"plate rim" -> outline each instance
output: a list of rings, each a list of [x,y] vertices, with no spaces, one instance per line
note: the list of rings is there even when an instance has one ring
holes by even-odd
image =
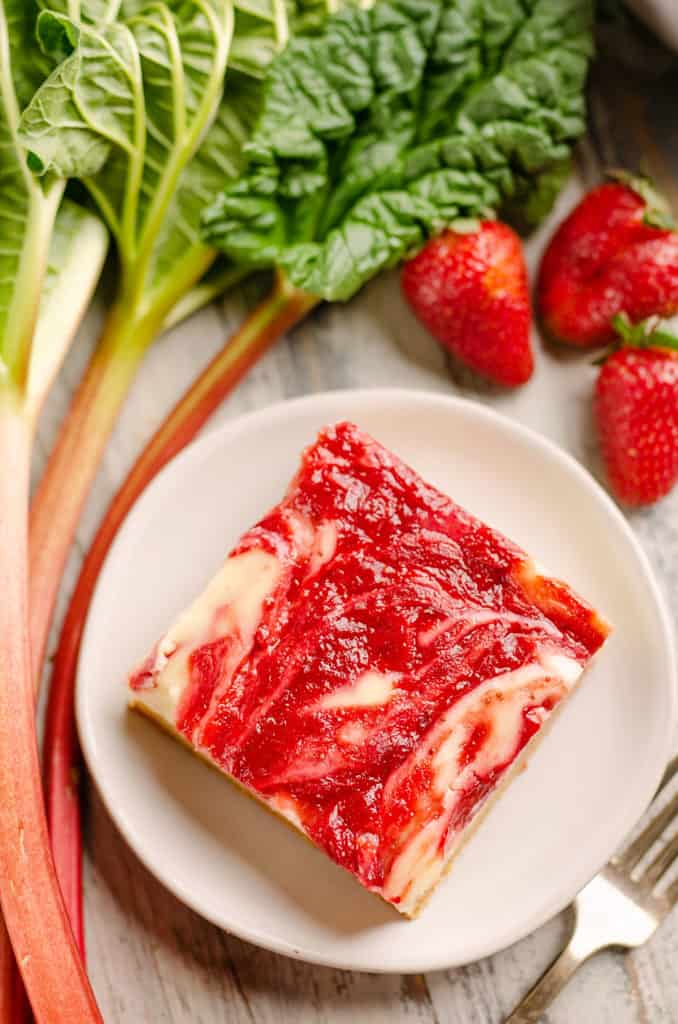
[[[604,865],[642,815],[650,801],[671,754],[678,712],[678,665],[672,623],[666,599],[645,550],[620,508],[586,467],[560,445],[537,430],[493,408],[469,398],[424,389],[401,387],[335,388],[283,400],[238,415],[202,434],[169,462],[146,487],[126,517],[106,557],[93,594],[79,652],[76,681],[75,708],[78,733],[88,773],[107,812],[126,843],[147,870],[185,905],[219,928],[261,948],[312,964],[360,972],[410,974],[460,967],[496,953],[523,939],[567,907],[578,892]],[[570,471],[618,524],[636,555],[658,612],[658,620],[669,671],[664,686],[669,712],[661,746],[657,743],[654,748],[654,778],[648,773],[647,797],[640,811],[624,814],[624,830],[605,860],[593,869],[581,870],[572,894],[557,895],[521,921],[520,926],[505,928],[495,940],[479,944],[470,957],[441,956],[366,964],[363,959],[327,956],[310,948],[300,948],[276,934],[228,921],[221,913],[211,913],[172,872],[154,863],[120,808],[110,799],[96,772],[86,724],[86,686],[81,683],[82,669],[94,632],[93,620],[97,597],[108,566],[124,543],[135,512],[155,489],[159,489],[188,462],[255,425],[274,424],[279,417],[317,407],[340,394],[349,402],[411,402],[454,407],[514,432]]]

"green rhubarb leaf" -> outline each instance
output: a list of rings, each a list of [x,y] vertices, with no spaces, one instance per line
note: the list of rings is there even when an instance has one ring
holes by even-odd
[[[39,188],[26,167],[25,155],[19,139],[19,122],[21,111],[49,70],[47,61],[38,46],[34,31],[37,8],[30,0],[1,0],[0,5],[0,385],[22,388],[25,384],[32,337],[39,304],[42,270],[45,266],[52,224],[60,197],[59,187],[52,187],[47,195]]]
[[[61,15],[43,11],[38,20],[38,35],[44,47],[57,38],[59,26],[74,42],[73,48],[32,100],[22,118],[21,133],[32,170],[41,175],[54,174],[81,178],[95,199],[117,240],[125,279],[133,279],[136,291],[143,292],[148,272],[157,261],[154,249],[184,172],[215,117],[221,97],[232,28],[232,10],[227,0],[177,0],[145,3],[124,0],[120,19],[108,25],[78,25]]]
[[[325,2],[306,0],[284,6],[281,0],[240,0],[236,6],[235,30],[229,54],[228,69],[223,96],[215,118],[196,153],[183,172],[155,245],[147,285],[152,303],[167,290],[168,282],[175,295],[183,281],[188,289],[195,283],[194,268],[202,262],[208,268],[216,254],[202,239],[201,224],[202,212],[220,190],[225,180],[236,179],[245,168],[245,144],[251,133],[261,106],[261,77],[272,58],[288,38],[290,32],[316,30],[327,11]],[[222,271],[215,279],[224,281],[224,288],[244,275],[242,270]],[[213,297],[216,293],[213,282],[203,289],[203,295]],[[246,50],[252,59],[241,59]]]
[[[42,83],[52,69],[53,64],[42,52],[37,41],[35,28],[39,9],[36,0],[2,0],[2,17],[4,24],[3,30],[7,51],[3,56],[2,69],[10,75],[13,81],[16,102],[21,110],[29,102],[33,94]]]
[[[219,97],[228,41],[228,26],[225,12],[220,23],[210,6],[198,4],[184,6],[181,18],[175,18],[168,4],[152,4],[124,21],[105,26],[78,26],[64,18],[44,12],[38,20],[38,33],[44,45],[57,37],[56,26],[61,25],[76,42],[71,55],[61,63],[43,89],[38,92],[22,119],[22,130],[34,172],[82,177],[98,201],[122,247],[124,258],[131,261],[154,202],[168,202],[168,185],[174,184],[177,162],[185,163],[195,147],[204,122],[211,117]],[[210,76],[216,79],[208,95],[208,109],[204,110],[205,85]]]
[[[236,178],[244,168],[244,145],[252,129],[260,105],[260,86],[255,79],[229,71],[228,85],[212,126],[192,159],[185,168],[157,236],[148,273],[147,289],[150,303],[169,285],[175,293],[177,282],[186,280],[188,288],[194,283],[191,267],[203,260],[205,270],[214,259],[214,251],[205,243],[201,233],[201,215],[206,205],[213,200],[225,180]]]
[[[514,199],[505,201],[502,207],[502,214],[520,229],[529,229],[540,223],[552,208],[554,202],[572,172],[572,161],[569,155],[535,175],[530,182],[524,181],[521,189]]]
[[[41,187],[30,173],[20,133],[20,116],[67,48],[72,46],[57,18],[58,31],[51,40],[51,47],[62,49],[58,56],[42,45],[36,30],[37,15],[48,18],[67,8],[73,19],[114,16],[120,3],[115,0],[68,0],[0,0],[0,380],[25,390],[32,358],[31,350],[45,272],[49,275],[48,255],[54,222],[65,183],[61,175],[52,176]],[[70,218],[65,213],[56,226],[57,236]]]
[[[278,265],[297,287],[326,299],[346,299],[381,268],[394,265],[432,234],[462,218],[488,215],[511,202],[527,219],[543,214],[553,197],[553,176],[569,155],[571,143],[584,128],[583,90],[591,48],[591,3],[587,0],[532,0],[530,4],[486,0],[383,0],[369,10],[346,10],[329,19],[320,35],[313,38],[294,37],[266,74],[261,117],[246,148],[250,163],[245,175],[225,189],[205,214],[205,238],[235,261],[253,267]]]
[[[64,15],[76,22],[80,21],[92,24],[101,24],[113,21],[118,16],[121,6],[122,0],[37,0],[37,7],[41,10],[45,10]]]
[[[286,5],[284,0],[237,0],[234,21],[230,0],[123,0],[119,19],[109,24],[76,22],[54,7],[39,17],[38,34],[44,50],[64,58],[24,113],[20,127],[31,167],[39,176],[66,175],[80,178],[92,194],[117,241],[122,268],[120,293],[130,316],[162,320],[170,308],[207,270],[216,254],[201,235],[201,212],[227,180],[238,176],[244,168],[244,147],[262,102],[260,80],[267,65],[298,22],[317,26],[322,5],[316,0],[302,0]]]
[[[370,7],[374,0],[307,0],[240,0],[236,5],[236,28],[229,58],[229,67],[256,78],[263,78],[270,63],[292,35],[314,35],[321,31],[330,12],[353,6]]]
[[[139,165],[144,152],[133,144],[143,102],[139,54],[128,27],[120,23],[97,27],[79,25],[62,16],[43,11],[38,20],[38,34],[41,44],[58,56],[71,41],[71,54],[62,61],[35,95],[23,115],[21,125],[21,139],[27,149],[30,168],[39,175],[53,174],[60,177],[93,177],[93,187],[100,188],[102,183],[94,178],[101,170],[103,179],[111,178],[116,194],[115,205],[123,205],[125,194],[126,164]],[[117,99],[115,103],[109,102],[112,95]]]
[[[123,0],[119,19],[109,24],[78,24],[55,10],[43,12],[38,20],[38,35],[44,49],[56,56],[71,47],[43,87],[38,90],[21,119],[21,134],[32,170],[40,176],[63,175],[80,178],[93,196],[117,241],[122,269],[120,292],[132,316],[162,319],[173,302],[202,275],[216,256],[199,232],[201,211],[227,179],[238,175],[243,167],[243,146],[260,105],[260,84],[228,63],[233,31],[233,8],[228,0]],[[255,62],[261,70],[288,31],[287,11],[280,0],[246,0],[235,7],[236,38],[245,45],[264,46]]]
[[[113,21],[119,12],[121,0],[2,0],[15,54],[11,67],[18,101],[21,108],[27,105],[35,92],[53,69],[55,62],[60,61],[67,53],[55,54],[53,45],[46,52],[38,38],[36,28],[38,16],[42,10],[64,15],[75,23],[86,22],[101,24]]]
[[[236,5],[236,19],[234,36],[229,56],[229,68],[259,79],[263,77],[269,64],[282,45],[286,42],[288,29],[287,11],[281,0],[246,0]],[[282,30],[283,38],[279,38]]]

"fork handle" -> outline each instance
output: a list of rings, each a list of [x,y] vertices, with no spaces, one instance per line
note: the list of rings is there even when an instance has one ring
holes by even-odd
[[[597,944],[589,944],[581,941],[581,933],[577,934],[576,925],[569,943],[507,1019],[504,1024],[538,1024],[541,1017],[580,966],[602,947]]]

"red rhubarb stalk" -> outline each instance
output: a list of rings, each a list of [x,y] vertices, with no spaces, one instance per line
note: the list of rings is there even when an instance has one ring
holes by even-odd
[[[28,636],[28,508],[31,423],[8,388],[0,400],[0,572],[0,791],[0,903],[16,957],[37,1021],[64,1024],[90,1024],[101,1019],[76,946],[51,859],[43,803],[34,718],[34,696]]]
[[[24,1024],[29,1019],[29,1008],[25,991],[20,975],[17,969],[10,940],[3,920],[0,917],[0,1024]]]
[[[51,618],[63,571],[80,514],[122,405],[147,346],[160,328],[155,321],[138,323],[129,316],[126,323],[124,309],[111,311],[103,335],[72,401],[70,408],[31,504],[30,519],[30,606],[31,652],[37,686],[40,675]]]
[[[190,285],[212,258],[206,250],[186,260],[186,273],[178,278],[176,293],[182,298],[173,306],[173,291],[146,316],[136,316],[123,302],[114,307],[108,315],[102,336],[76,393],[31,505],[30,528],[29,622],[34,686],[39,687],[50,624],[62,574],[81,512],[122,405],[147,348],[161,330],[179,322],[242,278],[245,272],[239,268],[230,268],[190,291]],[[8,937],[0,920],[0,1024],[27,1024],[26,999],[16,974]],[[70,914],[78,947],[83,958],[85,952],[79,864],[75,891],[66,888],[65,899],[67,907],[78,906],[78,912]],[[68,887],[68,874],[58,873],[62,886]]]
[[[0,924],[0,1021],[11,1021],[11,997],[14,960],[9,939],[3,920]]]
[[[319,300],[293,289],[279,276],[275,290],[249,317],[207,367],[177,404],[141,454],[111,504],[87,554],[66,615],[54,664],[47,715],[44,754],[47,812],[56,868],[76,935],[82,937],[81,825],[77,782],[80,763],[74,717],[74,686],[80,644],[90,602],[102,564],[122,522],[135,501],[150,481],[170,459],[188,444],[251,367],[280,336],[302,319]]]
[[[170,323],[177,323],[240,278],[244,272],[230,269],[192,291],[187,289],[211,257],[200,253],[198,259],[186,259],[188,273],[179,279],[178,294],[182,297],[177,307],[172,305],[173,293],[149,315],[135,317],[132,311],[116,306],[109,313],[102,336],[74,398],[56,445],[31,506],[30,541],[29,620],[34,687],[39,686],[47,636],[60,579],[81,511],[122,404],[147,347],[157,333]],[[0,1024],[26,1024],[28,1017],[26,998],[15,969],[8,936],[0,920]],[[81,306],[83,294],[91,295],[106,248],[97,256],[91,245],[81,255],[88,261],[87,280],[77,295]],[[47,387],[43,372],[37,396],[29,393],[28,411],[35,420]],[[78,914],[75,938],[84,959],[82,916]],[[62,326],[70,339],[80,317],[79,313]],[[170,305],[168,318],[160,323],[162,312]],[[85,249],[86,239],[79,238],[81,251]],[[69,294],[62,286],[59,295]]]

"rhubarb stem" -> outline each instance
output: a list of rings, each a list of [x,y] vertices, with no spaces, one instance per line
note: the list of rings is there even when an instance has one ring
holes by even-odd
[[[0,921],[0,1022],[11,1021],[12,1001],[13,971],[15,961],[13,955],[9,938],[3,921]]]
[[[171,323],[176,323],[216,295],[212,285],[226,288],[244,276],[240,269],[231,268],[228,275],[215,275],[208,287],[193,286],[214,259],[214,253],[205,246],[196,246],[188,250],[175,269],[171,283],[136,302],[129,297],[133,289],[129,283],[121,282],[120,297],[109,314],[102,336],[73,400],[31,505],[30,534],[30,584],[31,646],[36,688],[39,684],[51,619],[61,579],[80,514],[122,405],[146,350],[157,335]]]
[[[320,300],[293,288],[280,276],[271,295],[252,312],[245,322],[230,338],[173,409],[144,450],[132,469],[130,476],[123,486],[133,488],[134,496],[129,506],[164,465],[190,442],[227,396],[251,368],[279,337],[301,320]]]
[[[75,396],[31,506],[30,529],[30,628],[34,686],[39,687],[50,623],[62,574],[81,512],[123,402],[147,348],[161,330],[181,321],[246,275],[239,267],[211,275],[192,289],[190,284],[201,276],[214,257],[210,250],[202,246],[189,250],[172,279],[172,288],[154,295],[141,311],[123,296],[110,312],[101,338]],[[25,997],[17,980],[9,939],[0,917],[0,1024],[26,1024]],[[77,943],[84,961],[84,941],[81,875],[81,845],[78,834],[74,870],[58,870]],[[78,814],[76,782],[69,767],[58,785],[64,799],[73,801],[73,813]]]
[[[173,277],[171,288],[154,296],[143,312],[134,309],[129,301],[121,298],[110,312],[102,337],[79,387],[31,507],[30,547],[31,563],[30,590],[30,621],[34,686],[39,687],[49,627],[61,577],[80,514],[123,401],[146,349],[157,333],[167,325],[162,321],[169,306],[176,322],[215,296],[214,287],[226,287],[236,280],[232,269],[228,277],[214,274],[209,289],[198,287],[196,295],[189,291],[180,318],[172,305],[209,266],[214,256],[207,247],[198,246],[188,251]],[[0,918],[0,1024],[27,1024],[26,999],[15,968],[9,938]],[[82,907],[70,917],[76,922],[76,939],[84,960]],[[68,905],[73,908],[81,899],[80,871],[78,867],[76,889],[67,891]],[[34,397],[27,412],[34,417],[38,404]]]
[[[51,859],[43,803],[35,728],[35,709],[29,644],[27,576],[28,558],[28,501],[31,434],[29,422],[8,391],[0,399],[0,574],[0,784],[0,898],[2,912],[37,1022],[41,1024],[89,1024],[102,1021],[76,946]]]
[[[189,443],[249,369],[278,338],[302,319],[318,301],[315,297],[293,289],[279,276],[275,290],[249,317],[198,378],[178,403],[143,451],[109,507],[85,559],[66,615],[54,664],[47,715],[44,754],[47,812],[57,873],[76,934],[82,935],[80,810],[77,789],[80,761],[74,717],[74,686],[81,639],[91,599],[102,564],[122,522],[137,498],[149,482],[170,459]]]
[[[39,682],[51,618],[60,582],[79,517],[121,407],[148,344],[156,334],[159,326],[155,319],[136,321],[132,315],[127,316],[123,306],[116,306],[110,313],[99,344],[72,401],[71,406],[32,502],[30,517],[30,622],[32,660],[36,687]]]
[[[203,308],[228,291],[238,283],[251,274],[249,268],[229,266],[216,272],[208,273],[205,278],[183,295],[176,304],[171,308],[162,325],[163,330],[168,330],[187,319],[195,312]]]

